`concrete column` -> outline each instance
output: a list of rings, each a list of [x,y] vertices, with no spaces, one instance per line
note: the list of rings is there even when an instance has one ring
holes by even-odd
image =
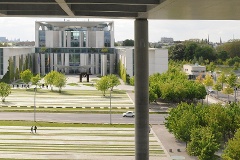
[[[54,67],[53,67],[55,71],[59,71],[59,69],[55,66],[58,64],[57,61],[58,57],[58,53],[54,53],[54,65],[53,63]]]
[[[101,57],[101,76],[103,76],[107,75],[107,55],[102,54]]]
[[[40,61],[41,65],[41,75],[45,75],[45,54],[40,54],[41,58],[41,63]]]
[[[65,66],[69,66],[69,53],[65,53]],[[65,68],[65,73],[68,74],[69,72],[69,68]]]
[[[135,83],[135,159],[138,160],[149,160],[149,106],[148,108],[149,100],[149,92],[148,88],[149,82],[148,78],[149,74],[148,45],[148,23],[147,19],[136,19],[134,29],[135,27],[135,45],[134,43],[135,49],[134,57]]]
[[[114,54],[110,54],[110,61],[109,59],[110,63],[110,66],[109,64],[110,70],[110,74],[113,74],[114,72],[114,68],[115,70],[114,65]]]
[[[50,65],[50,71],[54,70],[54,65],[53,67],[54,61],[54,55],[53,57],[54,53],[50,53],[49,57],[50,55],[50,63],[49,61]]]
[[[96,59],[95,64],[96,71],[95,74],[99,74],[99,59],[100,55],[99,54],[95,54]]]
[[[94,62],[94,58],[95,54],[91,54],[91,64],[89,65],[95,65]],[[95,74],[94,69],[94,67],[91,67],[91,74]]]

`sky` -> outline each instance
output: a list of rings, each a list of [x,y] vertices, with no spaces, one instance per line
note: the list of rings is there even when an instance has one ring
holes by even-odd
[[[161,40],[161,37],[170,37],[174,39],[174,41],[182,40],[195,39],[207,39],[209,35],[210,42],[220,42],[221,37],[222,42],[226,42],[232,39],[240,39],[240,21],[228,20],[223,21],[215,20],[152,20],[148,20],[149,24],[149,42],[157,42]],[[20,38],[21,41],[35,41],[35,21],[62,21],[66,20],[75,21],[114,21],[114,25],[115,29],[114,33],[115,35],[115,41],[122,41],[126,39],[134,39],[134,20],[126,19],[98,19],[76,18],[30,18],[4,17],[0,17],[0,37],[5,37],[9,40],[12,40]]]

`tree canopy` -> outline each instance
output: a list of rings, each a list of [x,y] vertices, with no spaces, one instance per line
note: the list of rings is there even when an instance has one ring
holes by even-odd
[[[24,71],[20,73],[20,76],[23,82],[27,84],[30,82],[31,82],[31,80],[33,76],[32,72],[30,71],[32,70],[26,69],[28,70],[24,70]]]
[[[0,85],[0,93],[2,102],[5,102],[5,98],[11,93],[11,88],[7,83],[1,82]]]
[[[125,41],[124,39],[122,46],[134,46],[134,40],[130,39],[126,39]]]
[[[103,95],[104,96],[105,96],[105,92],[109,89],[111,89],[112,91],[113,87],[114,87],[119,85],[120,83],[120,82],[117,76],[112,74],[109,75],[108,75],[101,77],[101,78],[98,82],[97,80],[96,86],[97,90],[98,90],[102,91]]]

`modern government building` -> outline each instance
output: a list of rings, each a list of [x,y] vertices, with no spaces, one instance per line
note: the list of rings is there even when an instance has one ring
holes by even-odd
[[[18,70],[21,71],[27,68],[31,69],[33,73],[44,75],[54,70],[67,74],[77,74],[85,72],[92,74],[101,75],[101,76],[109,74],[117,73],[119,63],[125,67],[126,72],[130,77],[134,76],[134,47],[114,47],[114,21],[105,22],[107,21],[35,21],[35,47],[4,47],[0,48],[0,79],[9,70],[10,60],[14,71]],[[168,49],[163,49],[149,48],[149,74],[160,73],[167,71],[168,67]]]

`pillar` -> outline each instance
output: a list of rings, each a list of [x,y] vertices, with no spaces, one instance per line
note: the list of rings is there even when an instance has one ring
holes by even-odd
[[[148,23],[147,19],[136,19],[135,22],[135,40],[135,45],[134,43],[135,51],[134,59],[135,81],[135,159],[138,160],[149,160],[149,110],[148,106],[149,102],[149,92],[148,88],[149,82],[148,78],[149,74],[148,45]]]

